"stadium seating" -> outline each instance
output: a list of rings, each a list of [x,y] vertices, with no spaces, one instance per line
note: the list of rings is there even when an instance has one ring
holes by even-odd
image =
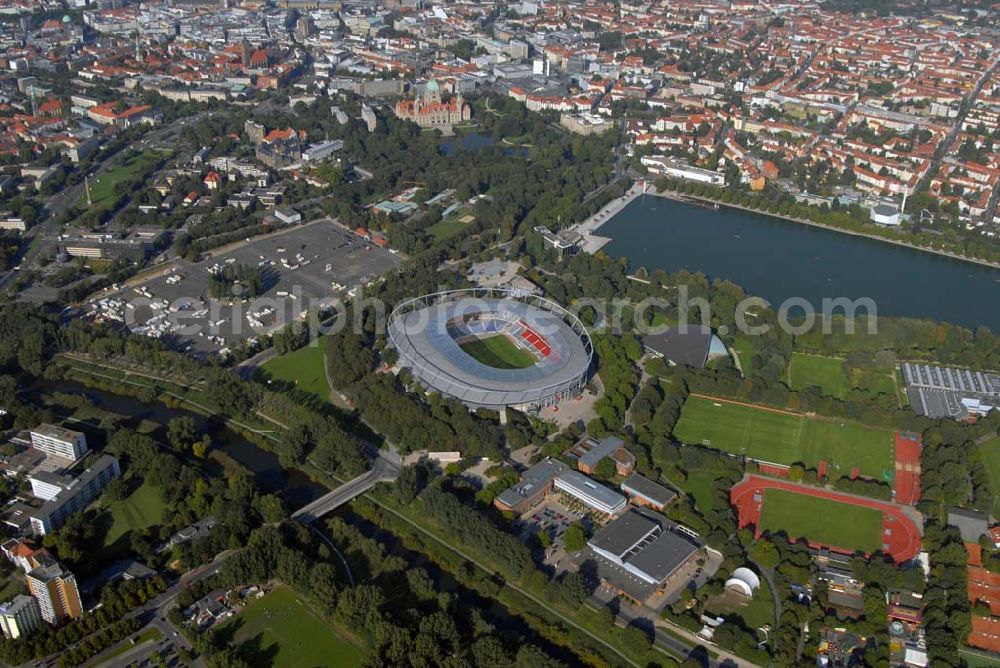
[[[552,353],[552,348],[544,338],[536,333],[527,322],[500,313],[480,314],[462,319],[455,319],[448,323],[448,330],[450,335],[458,341],[470,337],[478,337],[490,334],[502,333],[508,335],[513,341],[517,342],[540,358],[548,358]]]

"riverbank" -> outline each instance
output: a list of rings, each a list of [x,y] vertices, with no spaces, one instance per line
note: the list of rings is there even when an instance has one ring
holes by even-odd
[[[621,197],[615,199],[608,203],[599,211],[580,223],[569,228],[569,232],[574,232],[582,236],[581,251],[593,254],[612,241],[610,237],[599,236],[594,234],[602,225],[612,218],[635,199],[643,194],[643,188],[636,183]]]
[[[691,205],[699,203],[710,204],[751,213],[758,214],[791,222],[798,223],[858,237],[866,238],[899,246],[1000,270],[1000,263],[965,256],[951,252],[917,245],[906,241],[890,238],[867,232],[851,230],[806,219],[763,211],[733,203],[729,203],[710,198],[691,195],[670,191],[659,192],[654,189],[649,189],[647,194]]]

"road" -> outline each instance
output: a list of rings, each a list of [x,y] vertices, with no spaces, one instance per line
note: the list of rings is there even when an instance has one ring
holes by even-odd
[[[176,598],[186,586],[217,574],[226,560],[239,551],[229,550],[215,556],[211,562],[199,566],[185,573],[172,585],[162,593],[129,613],[127,617],[139,617],[143,625],[140,630],[95,656],[88,663],[95,665],[102,663],[101,656],[111,654],[114,649],[126,643],[144,628],[154,626],[160,630],[165,639],[169,639],[176,646],[194,655],[194,649],[184,636],[178,632],[166,619],[166,613],[174,604]],[[37,661],[33,660],[22,665],[18,668],[26,668],[56,660],[60,654],[54,654]],[[190,664],[196,668],[206,668],[206,664],[197,656]],[[114,666],[126,665],[121,655],[112,658]],[[146,650],[153,650],[147,646]]]
[[[136,610],[133,614],[138,615],[144,623],[144,628],[151,625],[157,628],[178,647],[194,655],[194,649],[184,635],[180,634],[166,618],[166,613],[175,604],[175,600],[182,590],[194,583],[201,581],[218,573],[226,559],[238,552],[228,551],[219,554],[210,562],[185,573],[170,587],[164,592]],[[200,658],[195,658],[191,664],[197,668],[204,668],[205,664]],[[115,665],[121,665],[116,658]]]

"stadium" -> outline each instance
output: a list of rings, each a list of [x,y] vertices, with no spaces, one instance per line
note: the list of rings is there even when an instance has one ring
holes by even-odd
[[[541,297],[510,290],[477,288],[434,293],[403,302],[393,310],[388,323],[389,340],[399,355],[399,366],[409,368],[417,381],[428,389],[459,400],[471,408],[501,409],[511,407],[529,411],[580,395],[588,379],[593,355],[593,346],[585,327],[576,317],[557,304]]]

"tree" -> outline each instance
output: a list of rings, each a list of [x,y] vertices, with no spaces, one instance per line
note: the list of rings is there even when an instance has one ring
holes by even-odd
[[[759,539],[750,546],[749,553],[750,558],[758,565],[762,568],[772,569],[776,567],[780,561],[780,554],[774,544],[764,538]]]
[[[103,491],[103,499],[106,503],[111,504],[123,500],[127,495],[127,486],[124,480],[120,477],[116,477],[110,481]]]
[[[175,450],[184,451],[194,442],[197,432],[196,424],[193,418],[189,416],[174,417],[170,419],[167,426],[168,436],[168,440],[170,444]]]
[[[567,527],[563,537],[565,549],[569,552],[575,552],[585,548],[587,541],[587,535],[582,523],[576,522]]]
[[[615,462],[611,457],[606,457],[599,461],[594,470],[594,475],[599,479],[605,481],[609,481],[613,480],[617,473],[617,470]]]

